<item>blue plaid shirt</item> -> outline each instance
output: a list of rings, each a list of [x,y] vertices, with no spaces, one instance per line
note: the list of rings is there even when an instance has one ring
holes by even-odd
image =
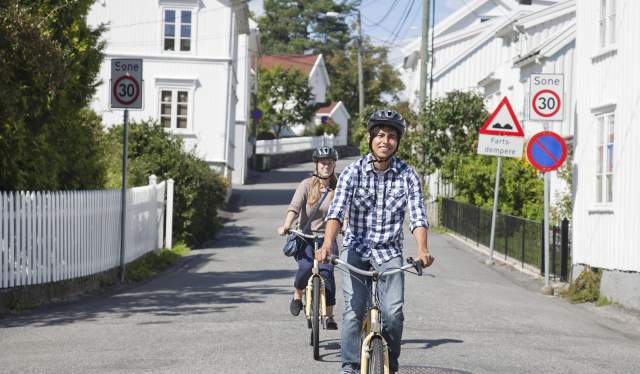
[[[406,207],[409,206],[411,231],[418,227],[428,227],[427,217],[422,194],[420,179],[414,170],[398,158],[393,157],[389,168],[384,172],[376,172],[373,167],[373,155],[368,155],[352,163],[340,175],[334,197],[325,220],[336,219],[342,222],[348,209],[348,226],[344,236],[343,246],[353,250],[363,259],[374,258],[377,263],[381,264],[391,259],[402,255],[403,225]]]

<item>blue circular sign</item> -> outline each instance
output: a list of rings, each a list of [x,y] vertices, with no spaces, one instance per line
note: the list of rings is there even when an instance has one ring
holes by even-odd
[[[567,154],[566,145],[563,138],[551,131],[543,131],[533,136],[529,141],[527,148],[527,154],[530,164],[540,171],[546,172],[558,169],[565,161]]]

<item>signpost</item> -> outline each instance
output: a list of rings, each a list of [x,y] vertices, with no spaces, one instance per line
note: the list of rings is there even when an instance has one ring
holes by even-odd
[[[490,242],[490,257],[486,262],[493,265],[493,257],[496,220],[499,192],[502,157],[521,157],[523,152],[524,136],[524,132],[517,118],[507,97],[504,97],[497,107],[485,122],[479,131],[479,136],[477,153],[483,155],[498,156],[496,174],[492,219]]]
[[[530,163],[533,167],[544,173],[544,252],[544,259],[545,285],[543,289],[543,293],[548,294],[552,293],[549,283],[549,273],[550,269],[549,252],[549,203],[550,197],[549,172],[558,169],[565,161],[567,154],[567,149],[564,140],[556,133],[549,131],[543,131],[533,136],[530,140],[527,146],[527,156]]]
[[[545,131],[534,136],[530,141],[527,148],[527,153],[530,163],[544,174],[544,228],[545,284],[542,293],[551,294],[552,290],[549,285],[549,193],[550,185],[549,172],[561,166],[566,157],[566,146],[562,138],[556,134],[549,131],[549,121],[562,121],[564,117],[564,74],[531,74],[530,79],[530,85],[529,120],[544,121]]]
[[[143,101],[142,96],[142,72],[143,64],[142,59],[111,59],[111,101],[110,99],[111,109],[124,109],[123,128],[123,152],[121,202],[122,206],[121,213],[121,240],[120,263],[120,281],[124,283],[125,269],[125,254],[126,242],[125,238],[126,218],[126,197],[128,146],[128,121],[129,109],[142,109],[142,105]]]

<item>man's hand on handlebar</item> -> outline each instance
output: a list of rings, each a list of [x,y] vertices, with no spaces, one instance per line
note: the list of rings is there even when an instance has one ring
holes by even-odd
[[[323,244],[322,247],[315,252],[315,259],[322,263],[323,262],[324,262],[327,257],[332,254],[331,246],[330,242],[329,245],[327,245]],[[325,243],[327,243],[326,240]]]
[[[421,261],[422,263],[423,268],[425,268],[431,266],[435,260],[436,259],[427,252],[425,253],[419,252],[416,257],[416,261]]]

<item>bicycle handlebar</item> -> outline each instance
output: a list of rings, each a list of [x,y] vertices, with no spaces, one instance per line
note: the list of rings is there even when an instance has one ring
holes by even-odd
[[[333,265],[345,267],[349,270],[362,275],[371,277],[375,274],[378,273],[379,276],[383,276],[390,275],[406,270],[413,267],[416,271],[418,276],[422,276],[422,270],[423,264],[422,260],[415,261],[414,259],[410,257],[406,260],[408,264],[391,270],[381,272],[373,271],[369,271],[363,270],[343,261],[336,255],[332,255],[327,257],[327,261]]]
[[[323,235],[313,234],[306,234],[299,230],[293,229],[289,229],[288,232],[292,233],[298,236],[303,238],[315,240],[315,239],[319,239],[323,237]]]

